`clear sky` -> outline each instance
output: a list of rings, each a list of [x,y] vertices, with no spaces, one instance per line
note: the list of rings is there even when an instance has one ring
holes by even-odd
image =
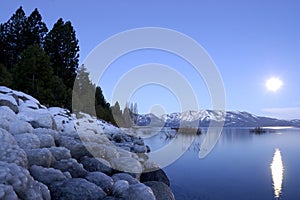
[[[160,1],[145,1],[137,0],[119,1],[111,0],[107,1],[97,0],[82,1],[76,0],[52,0],[44,1],[32,0],[28,1],[2,0],[0,4],[0,22],[6,22],[19,6],[22,6],[28,16],[34,8],[38,8],[49,30],[60,16],[66,21],[70,20],[75,28],[80,44],[80,64],[84,61],[91,51],[101,42],[113,35],[129,29],[145,27],[160,27],[172,29],[187,35],[195,40],[204,47],[217,66],[223,80],[226,94],[226,109],[246,111],[256,114],[285,118],[300,118],[300,96],[299,87],[300,65],[300,1],[281,1],[277,0],[263,1],[222,1],[206,0],[176,1],[172,0]],[[211,108],[211,101],[209,93],[203,80],[195,75],[191,65],[179,57],[169,53],[157,50],[144,50],[130,53],[121,57],[112,64],[99,82],[104,92],[106,99],[111,100],[112,92],[118,81],[127,72],[137,66],[147,63],[160,63],[172,67],[186,78],[194,90],[199,102],[200,109]],[[160,105],[167,112],[178,111],[178,103],[174,95],[166,88],[156,85],[148,85],[136,91],[131,99],[137,102],[140,112],[149,112],[156,105]],[[284,84],[277,92],[272,92],[265,87],[266,80],[273,76],[280,78]]]

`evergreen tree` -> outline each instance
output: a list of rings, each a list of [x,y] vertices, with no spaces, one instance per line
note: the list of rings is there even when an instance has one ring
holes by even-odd
[[[53,73],[48,56],[45,53],[38,45],[34,45],[27,48],[21,55],[20,61],[14,71],[14,81],[16,89],[20,90],[33,96],[38,99],[41,103],[46,104],[51,104],[52,84],[52,79]]]
[[[18,62],[20,58],[21,52],[22,52],[26,49],[26,45],[24,41],[24,28],[26,25],[27,17],[26,17],[22,7],[20,7],[7,22],[1,25],[1,34],[0,38],[1,40],[0,44],[4,46],[2,47],[1,48],[1,58],[0,62],[4,64],[10,72],[13,68]]]
[[[95,103],[96,113],[97,117],[102,119],[108,122],[111,122],[112,124],[116,124],[116,123],[113,116],[112,111],[110,107],[110,105],[105,99],[102,92],[102,90],[99,86],[97,87],[96,88],[95,99]]]
[[[123,114],[124,123],[124,127],[128,128],[132,126],[133,125],[132,121],[130,107],[129,109],[128,103],[127,103],[124,109]]]
[[[119,103],[117,100],[116,103],[111,108],[112,113],[114,120],[119,127],[123,127],[125,126],[125,122],[122,114],[122,109],[121,111]]]
[[[37,9],[35,9],[30,15],[27,19],[25,28],[24,32],[24,35],[25,45],[28,46],[35,44],[37,44],[41,46],[44,41],[44,38],[48,30],[45,23],[43,22],[42,21],[42,17]]]
[[[89,78],[89,72],[87,72],[87,69],[83,64],[79,69],[73,89],[73,111],[78,112],[82,112],[87,113],[91,115],[95,115],[95,103],[94,98],[95,100],[95,87],[92,83]]]
[[[12,75],[7,71],[6,67],[2,64],[0,64],[0,85],[6,85],[4,86],[11,87],[12,85]]]
[[[78,41],[76,37],[75,31],[71,23],[68,20],[65,24],[61,17],[54,25],[51,31],[47,34],[45,38],[44,49],[46,53],[50,56],[50,61],[53,68],[54,74],[61,78],[64,82],[67,88],[73,88],[74,81],[77,73],[78,67],[79,50]]]

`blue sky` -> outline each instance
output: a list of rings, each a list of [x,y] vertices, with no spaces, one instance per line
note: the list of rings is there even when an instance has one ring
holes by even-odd
[[[271,116],[282,118],[300,118],[300,95],[299,91],[300,61],[300,1],[294,1],[195,1],[150,1],[131,0],[127,1],[100,1],[92,0],[88,1],[70,0],[61,1],[57,0],[41,1],[35,0],[29,1],[3,0],[0,4],[0,21],[5,22],[21,4],[28,16],[37,7],[50,30],[60,16],[65,20],[70,20],[75,28],[80,44],[80,64],[84,61],[89,54],[97,45],[113,35],[129,29],[145,27],[160,27],[172,29],[187,35],[195,40],[204,47],[217,66],[223,80],[226,94],[226,109],[247,111],[255,114]],[[157,50],[144,50],[130,53],[121,57],[112,64],[103,76],[99,83],[102,88],[107,99],[111,100],[112,92],[119,79],[130,70],[139,65],[147,63],[161,63],[172,67],[186,78],[194,90],[199,102],[199,108],[212,108],[210,96],[203,79],[195,74],[190,64],[175,55]],[[140,112],[149,112],[156,105],[168,112],[179,111],[178,102],[175,95],[166,88],[155,85],[149,85],[136,91],[130,101],[137,101]],[[273,76],[279,77],[284,83],[282,88],[275,93],[266,90],[265,81]]]

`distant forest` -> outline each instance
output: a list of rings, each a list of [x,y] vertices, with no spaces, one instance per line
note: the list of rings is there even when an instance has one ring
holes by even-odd
[[[72,93],[73,87],[79,88],[77,95],[85,95],[85,89],[89,88],[95,96],[95,107],[97,117],[105,120],[114,124],[116,123],[113,117],[112,111],[123,114],[120,108],[110,107],[110,105],[103,96],[101,88],[93,84],[89,78],[89,74],[83,65],[79,67],[79,47],[74,28],[69,20],[65,22],[62,18],[58,19],[50,31],[49,31],[37,8],[27,17],[20,6],[8,21],[0,24],[0,85],[4,85],[16,90],[19,90],[31,95],[36,98],[43,104],[49,106],[57,106],[66,108],[72,110]],[[80,85],[73,85],[76,77],[80,79]],[[85,111],[83,107],[80,111]]]

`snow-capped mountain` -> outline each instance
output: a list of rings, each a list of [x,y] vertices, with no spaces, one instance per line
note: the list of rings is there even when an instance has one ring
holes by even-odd
[[[152,114],[139,115],[137,121],[137,125],[144,126],[155,126],[155,125],[171,127],[177,127],[182,126],[205,127],[209,126],[210,122],[213,121],[219,122],[224,120],[224,127],[245,127],[268,126],[300,126],[300,120],[283,120],[267,117],[257,116],[253,114],[247,112],[233,111],[228,111],[206,110],[201,110],[199,111],[187,111],[180,113],[174,113],[162,115],[160,118]]]

